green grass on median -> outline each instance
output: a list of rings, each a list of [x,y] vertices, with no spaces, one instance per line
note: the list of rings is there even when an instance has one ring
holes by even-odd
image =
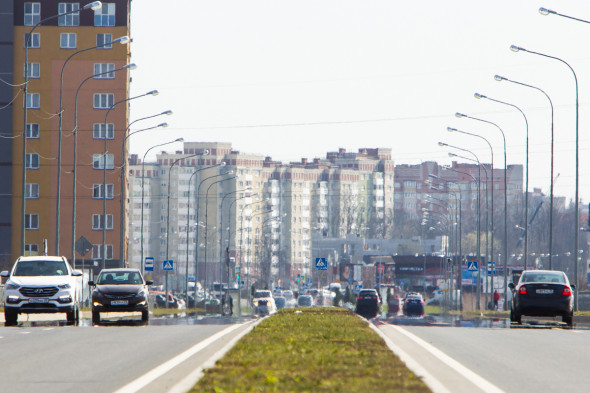
[[[336,308],[310,308],[306,309],[285,309],[263,321],[237,343],[213,368],[206,370],[205,374],[190,392],[240,393],[245,392],[367,392],[371,391],[390,392],[430,392],[425,384],[410,371],[388,348],[380,337],[368,327],[366,322],[347,310]]]

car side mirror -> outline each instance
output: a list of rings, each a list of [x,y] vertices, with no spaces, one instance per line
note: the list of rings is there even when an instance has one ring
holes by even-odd
[[[153,284],[153,280],[147,280],[145,281],[146,285],[152,285]]]
[[[96,286],[96,284],[93,280],[89,280],[88,283],[89,286]]]
[[[514,283],[509,283],[508,286],[512,291],[513,289],[514,291],[515,287]]]
[[[83,276],[83,273],[81,271],[77,270],[73,270],[72,272],[72,276],[78,277]]]
[[[576,288],[574,284],[570,284],[572,290],[575,290]]]
[[[1,273],[0,271],[0,276],[2,277],[6,277],[5,278],[9,277],[9,272],[7,271],[2,271]]]

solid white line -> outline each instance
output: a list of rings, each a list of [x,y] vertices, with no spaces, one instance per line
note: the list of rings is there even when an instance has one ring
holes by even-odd
[[[216,361],[218,360],[234,346],[237,341],[247,334],[258,324],[263,320],[261,318],[231,340],[200,367],[191,373],[177,384],[167,391],[167,393],[184,393],[190,391],[191,389],[203,375],[205,369],[213,367]]]
[[[385,342],[390,350],[396,354],[405,365],[435,393],[452,393],[447,389],[446,389],[442,383],[432,375],[406,352],[398,346],[378,328],[371,323],[369,323],[369,327],[373,329]]]
[[[397,326],[390,325],[390,327],[412,340],[443,362],[469,380],[485,392],[490,393],[504,393],[504,391],[460,363],[432,345],[423,340],[417,336],[402,328]]]
[[[171,359],[141,376],[130,383],[115,391],[115,393],[135,393],[156,379],[160,377],[184,361],[222,337],[241,327],[244,324],[235,324],[211,336]]]

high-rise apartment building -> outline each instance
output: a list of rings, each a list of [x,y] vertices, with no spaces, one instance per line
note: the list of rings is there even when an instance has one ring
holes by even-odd
[[[100,10],[84,9],[86,3],[71,2],[7,0],[0,3],[0,78],[14,87],[7,88],[5,83],[0,83],[0,117],[3,127],[0,131],[0,178],[2,193],[0,207],[0,263],[7,268],[17,256],[42,254],[45,243],[49,254],[59,254],[81,262],[83,255],[74,251],[76,241],[82,237],[89,241],[78,243],[85,259],[107,259],[107,265],[117,264],[119,257],[120,222],[125,216],[120,210],[122,164],[127,152],[121,150],[128,121],[128,105],[122,101],[128,97],[129,74],[127,69],[122,69],[129,61],[129,44],[113,43],[117,38],[129,35],[129,0],[112,0],[103,2]],[[25,73],[27,82],[26,98],[24,94]]]

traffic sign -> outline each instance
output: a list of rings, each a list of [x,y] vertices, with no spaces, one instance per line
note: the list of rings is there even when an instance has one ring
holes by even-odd
[[[310,286],[313,282],[313,281],[310,277],[308,280],[308,284],[310,284]]]
[[[173,260],[167,260],[163,261],[163,270],[166,271],[173,271],[174,269],[174,264]]]
[[[327,271],[328,269],[327,262],[325,258],[316,258],[315,262],[315,266],[318,270],[322,270]]]
[[[471,271],[478,271],[478,261],[468,261],[467,263],[468,269],[466,270]]]
[[[145,261],[144,266],[145,271],[153,271],[154,269],[154,258],[152,257],[145,257]]]

